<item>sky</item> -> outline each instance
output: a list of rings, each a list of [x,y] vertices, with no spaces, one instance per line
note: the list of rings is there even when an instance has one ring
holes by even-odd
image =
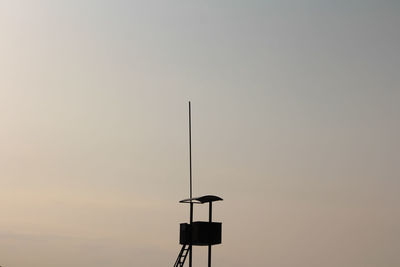
[[[213,248],[213,265],[221,267],[257,266],[290,267],[357,267],[400,267],[400,120],[400,15],[400,2],[394,0],[282,1],[274,0],[166,1],[2,0],[0,7],[0,266],[7,267],[172,266],[179,252],[178,235],[179,223],[188,221],[188,207],[177,202],[189,196],[188,127],[188,100],[192,102],[193,179],[195,196],[216,194],[225,200],[214,205],[214,219],[223,223],[222,244]],[[194,266],[206,266],[206,248],[196,247],[194,251]],[[195,220],[207,220],[207,208],[196,205]]]

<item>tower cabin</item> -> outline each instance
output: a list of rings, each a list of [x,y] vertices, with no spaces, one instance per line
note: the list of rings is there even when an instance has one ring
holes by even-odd
[[[216,201],[222,201],[223,199],[217,196],[210,195],[206,195],[201,197],[185,199],[180,201],[180,203],[185,203],[202,204],[209,203],[209,221],[196,221],[191,223],[180,223],[180,245],[186,245],[205,246],[221,244],[221,237],[222,223],[218,222],[212,222],[212,203]]]
[[[181,252],[179,254],[174,266],[183,266],[186,258],[189,253],[189,267],[191,267],[192,263],[191,258],[192,250],[192,246],[208,246],[208,266],[211,267],[211,249],[212,245],[221,244],[222,222],[212,222],[212,208],[213,202],[218,201],[222,201],[223,199],[217,196],[211,195],[206,195],[201,197],[185,199],[180,201],[180,203],[185,203],[190,204],[190,223],[180,223],[180,236],[179,241],[182,246]],[[193,204],[204,204],[209,203],[209,217],[208,221],[193,221]]]

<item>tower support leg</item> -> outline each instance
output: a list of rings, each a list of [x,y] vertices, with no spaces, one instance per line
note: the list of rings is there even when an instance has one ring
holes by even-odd
[[[208,267],[211,267],[211,245],[209,245],[208,248]],[[209,202],[209,221],[211,224],[212,220],[212,202]]]
[[[208,267],[211,267],[211,245],[209,245],[208,248]]]
[[[191,241],[192,237],[192,233],[193,219],[193,204],[191,201],[190,206],[190,237],[189,254],[189,267],[192,267],[192,239]]]

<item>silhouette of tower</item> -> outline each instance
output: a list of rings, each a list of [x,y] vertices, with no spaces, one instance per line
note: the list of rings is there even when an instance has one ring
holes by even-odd
[[[179,203],[188,203],[190,206],[190,219],[189,223],[180,223],[180,243],[182,247],[175,262],[174,267],[183,267],[187,256],[189,256],[189,267],[192,267],[192,246],[208,246],[208,267],[211,267],[211,255],[212,245],[221,244],[222,223],[212,221],[212,203],[216,201],[222,201],[222,198],[212,195],[207,195],[195,198],[192,197],[192,178],[191,133],[191,104],[189,100],[189,139],[190,185],[190,198],[182,200]],[[209,203],[209,221],[199,221],[193,222],[193,208],[194,204],[203,204],[205,203]]]

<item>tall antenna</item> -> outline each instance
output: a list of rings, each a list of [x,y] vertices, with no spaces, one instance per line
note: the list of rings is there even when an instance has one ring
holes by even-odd
[[[191,103],[189,100],[189,154],[190,172],[190,198],[194,197],[192,195],[192,157],[191,140]]]
[[[190,198],[191,200],[192,198],[192,158],[191,139],[191,103],[189,100],[189,152],[190,172]],[[190,227],[192,227],[193,223],[193,204],[192,200],[190,202]],[[191,241],[190,239],[189,250],[189,267],[192,267],[192,246]]]

